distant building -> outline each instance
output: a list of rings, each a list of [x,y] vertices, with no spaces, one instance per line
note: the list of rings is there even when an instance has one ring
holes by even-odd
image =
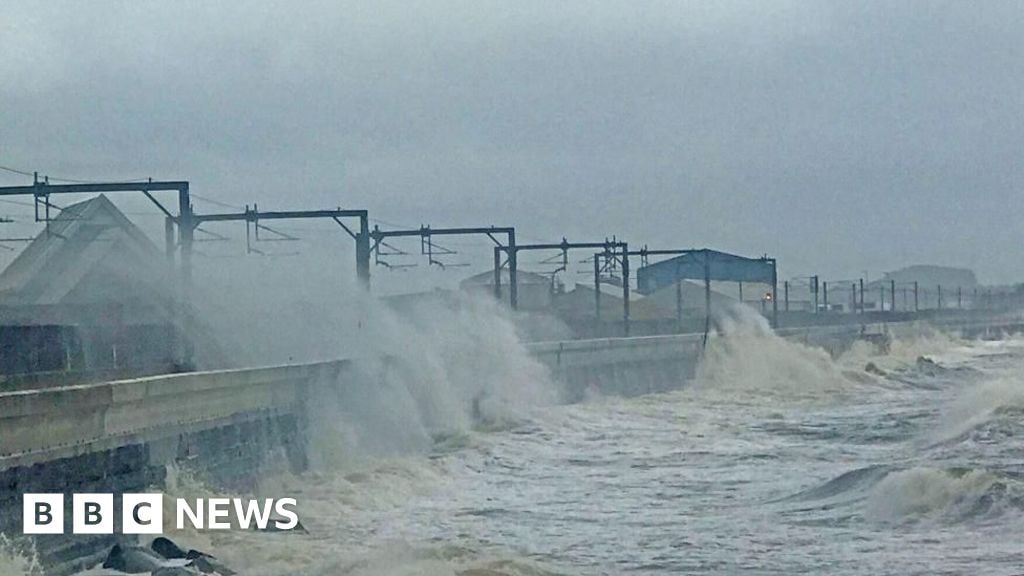
[[[549,311],[552,306],[553,283],[550,277],[522,270],[517,270],[517,291],[518,309],[522,311]],[[460,289],[473,293],[484,293],[494,295],[494,271],[490,270],[467,278],[460,282]],[[501,290],[502,300],[505,304],[509,303],[510,293],[509,288],[510,284],[508,268],[502,268],[501,273]]]
[[[637,284],[637,291],[643,294],[648,294],[666,286],[674,285],[679,279],[690,280],[728,281],[747,284],[758,283],[770,287],[775,277],[775,261],[766,257],[758,258],[749,258],[709,249],[702,249],[688,252],[638,268],[636,272]],[[750,300],[744,292],[743,301]]]
[[[952,288],[957,287],[973,289],[978,283],[974,272],[970,269],[931,265],[914,265],[884,274],[883,281],[895,280],[897,284],[918,282],[920,286],[942,286]]]
[[[601,283],[600,299],[596,298],[594,286],[586,284],[576,284],[573,290],[557,295],[555,302],[555,314],[568,321],[585,319],[594,320],[599,302],[601,320],[606,321],[616,321],[622,319],[624,312],[622,286]],[[653,320],[665,318],[663,312],[645,297],[633,291],[630,295],[630,319],[636,321]]]
[[[143,371],[165,371],[178,369],[178,346],[184,342],[173,294],[174,282],[163,252],[103,195],[64,208],[0,275],[0,373],[9,375],[40,372]],[[216,345],[204,338],[200,353],[216,354]]]
[[[865,285],[864,296],[864,309],[868,311],[891,310],[894,303],[896,310],[912,310],[914,306],[914,285],[917,284],[917,305],[919,309],[952,308],[959,306],[971,306],[978,283],[974,272],[970,269],[931,265],[914,265],[891,272],[885,273],[882,279],[873,281]],[[895,295],[892,291],[892,286],[895,281]]]
[[[453,305],[457,300],[457,295],[454,291],[444,289],[436,288],[432,290],[391,295],[382,297],[379,299],[385,303],[394,310],[403,313],[408,313],[427,306],[436,306],[447,307]]]
[[[705,288],[703,282],[695,282],[683,280],[680,285],[681,290],[677,290],[676,284],[664,286],[647,295],[646,299],[659,309],[665,318],[675,318],[677,314],[677,307],[681,307],[683,317],[703,317],[706,312],[706,301]],[[738,304],[738,288],[735,283],[713,282],[710,294],[711,305],[712,311]],[[760,292],[759,288],[750,287],[749,298]],[[748,293],[745,288],[744,299],[748,299]],[[728,294],[731,290],[735,294]]]

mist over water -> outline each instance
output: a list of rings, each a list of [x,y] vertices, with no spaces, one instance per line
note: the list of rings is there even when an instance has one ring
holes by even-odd
[[[717,322],[717,327],[710,335],[692,387],[716,395],[726,393],[736,395],[747,394],[772,401],[786,401],[842,391],[854,385],[855,374],[844,372],[842,364],[833,361],[824,349],[796,345],[773,334],[766,318],[747,307],[737,306],[723,313]]]
[[[757,316],[738,312],[720,322],[695,379],[679,391],[635,398],[596,397],[581,405],[556,406],[547,375],[520,350],[511,327],[489,307],[462,301],[446,327],[433,322],[442,310],[423,308],[412,321],[395,319],[406,345],[380,391],[340,394],[322,406],[339,428],[324,431],[313,440],[323,459],[302,476],[268,475],[262,488],[297,493],[310,535],[224,534],[207,543],[255,574],[463,574],[732,573],[929,574],[970,569],[978,574],[1006,574],[1021,562],[1019,545],[1024,498],[1017,445],[1024,399],[1018,375],[1024,364],[1024,341],[970,342],[939,334],[893,342],[886,354],[861,344],[838,357],[774,336]],[[484,392],[505,417],[500,426],[479,426],[471,398]],[[388,413],[367,411],[384,400]]]
[[[885,353],[862,343],[838,356],[775,336],[760,316],[737,309],[719,321],[694,379],[676,391],[631,398],[596,396],[579,405],[559,405],[557,383],[525,350],[507,316],[487,300],[453,296],[399,312],[368,303],[355,320],[324,313],[315,322],[356,328],[336,344],[354,363],[347,380],[320,383],[311,401],[310,470],[296,476],[288,472],[283,455],[272,459],[261,476],[256,496],[296,496],[306,534],[272,534],[247,531],[171,533],[184,545],[209,550],[242,574],[412,574],[473,576],[511,574],[699,573],[858,574],[1013,573],[1021,563],[1020,541],[1024,517],[1024,474],[1021,470],[1024,403],[1024,340],[968,341],[936,333],[893,342]],[[177,469],[170,474],[168,493],[193,497],[221,492]],[[325,359],[329,356],[283,342],[270,361]],[[5,570],[24,575],[29,567],[21,556]]]
[[[347,358],[352,364],[337,381],[318,382],[307,404],[310,418],[308,448],[312,470],[298,477],[287,473],[283,458],[261,478],[258,495],[275,496],[286,494],[299,498],[300,516],[310,535],[271,536],[244,532],[187,534],[181,540],[196,547],[219,551],[219,556],[248,574],[312,573],[317,574],[546,574],[538,562],[521,556],[512,548],[479,546],[475,543],[422,541],[405,535],[409,503],[454,497],[449,457],[473,449],[482,437],[516,429],[558,400],[559,389],[544,367],[529,356],[507,312],[488,297],[453,292],[403,306],[401,312],[366,296],[356,296],[357,306],[344,309],[306,301],[279,302],[279,295],[252,293],[250,307],[261,308],[264,297],[276,306],[274,335],[235,347],[260,351],[262,361],[293,362]],[[233,333],[266,335],[260,320],[247,315],[221,316],[221,325],[232,322],[241,327]],[[216,493],[188,476],[174,476],[180,493]],[[329,345],[317,339],[327,333],[334,335]],[[321,299],[323,295],[305,293],[304,298]],[[224,311],[236,310],[237,302],[224,307]],[[277,323],[277,313],[289,323]]]
[[[410,451],[423,452],[440,438],[469,433],[473,427],[496,429],[512,425],[529,415],[531,408],[553,404],[558,396],[557,388],[544,366],[530,358],[509,320],[490,299],[455,294],[439,302],[424,302],[400,314],[387,309],[375,310],[374,327],[363,334],[361,353],[353,357],[356,375],[349,382],[327,383],[319,388],[313,407],[317,413],[312,419],[314,427],[327,426],[311,436],[313,455],[323,461],[350,462],[354,457],[391,455]]]

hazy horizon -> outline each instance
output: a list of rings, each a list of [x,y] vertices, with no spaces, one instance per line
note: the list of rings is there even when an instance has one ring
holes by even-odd
[[[281,3],[215,6],[204,3],[34,3],[13,1],[0,21],[0,75],[0,165],[81,179],[169,178],[190,180],[195,194],[235,205],[257,202],[264,208],[366,207],[377,221],[407,225],[514,225],[524,240],[592,240],[614,235],[637,246],[714,248],[751,256],[767,253],[779,259],[784,275],[876,276],[917,262],[972,268],[984,283],[1007,283],[1024,279],[1024,266],[1015,255],[1022,213],[1020,161],[1024,37],[1019,32],[1024,10],[1017,3],[831,2],[623,3],[582,4],[433,2],[317,3],[297,8]],[[488,265],[486,240],[449,243],[470,252],[478,270]],[[23,220],[32,208],[4,202],[0,214]],[[23,235],[39,227],[5,223],[0,235]],[[0,172],[0,186],[27,182],[23,176]],[[197,209],[212,212],[223,208],[196,200]]]

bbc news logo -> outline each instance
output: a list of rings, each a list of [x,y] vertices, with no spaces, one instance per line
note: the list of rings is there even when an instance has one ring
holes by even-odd
[[[300,524],[295,510],[296,500],[292,498],[270,499],[214,498],[199,498],[192,500],[175,498],[175,529],[184,530],[187,525],[199,530],[226,530],[236,526],[242,529],[268,529],[272,524],[275,531],[293,530]],[[163,534],[164,495],[159,493],[132,494],[126,493],[121,496],[121,534]],[[86,494],[72,494],[72,534],[114,534],[115,508],[113,494],[90,493]],[[24,494],[23,507],[23,533],[28,534],[63,534],[65,530],[64,513],[64,493]]]

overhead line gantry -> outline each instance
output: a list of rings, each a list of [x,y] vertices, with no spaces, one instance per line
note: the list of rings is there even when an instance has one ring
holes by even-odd
[[[620,259],[622,268],[623,308],[623,327],[625,334],[629,333],[629,281],[628,244],[614,239],[600,242],[570,242],[564,238],[559,243],[546,243],[524,244],[506,247],[496,246],[494,250],[494,264],[495,286],[496,293],[500,295],[500,272],[504,265],[501,260],[501,253],[505,252],[508,256],[507,263],[510,273],[510,293],[515,293],[517,289],[516,281],[517,273],[518,252],[523,251],[554,250],[560,250],[565,258],[570,250],[587,249],[598,249],[603,251],[595,255],[595,304],[599,311],[600,288],[599,284],[600,266],[599,257]],[[517,308],[516,304],[512,303],[513,310]]]
[[[273,211],[260,211],[257,205],[246,206],[244,212],[205,214],[192,214],[193,227],[209,222],[223,222],[242,221],[259,227],[262,220],[325,219],[334,220],[356,243],[356,267],[357,277],[364,287],[369,289],[370,281],[370,234],[367,209],[344,209]],[[343,222],[344,218],[359,218],[359,231],[354,231]]]
[[[497,298],[501,299],[500,283],[499,250],[509,250],[510,292],[510,304],[513,309],[518,308],[517,273],[515,253],[517,249],[515,227],[469,227],[435,228],[424,225],[417,229],[391,230],[381,230],[376,224],[370,234],[373,241],[371,251],[378,254],[381,246],[385,239],[401,237],[418,237],[429,242],[430,238],[434,236],[477,235],[487,235],[495,244],[495,294]],[[504,246],[495,235],[506,235],[506,242]]]
[[[260,220],[298,219],[313,218],[330,218],[344,228],[356,241],[357,275],[365,286],[369,286],[369,231],[367,210],[320,210],[260,212],[255,207],[239,213],[211,214],[196,214],[191,203],[188,181],[99,182],[66,184],[51,184],[44,177],[41,181],[36,173],[33,185],[0,187],[0,196],[30,195],[35,201],[35,219],[39,222],[49,222],[50,196],[54,194],[76,194],[130,192],[143,193],[166,217],[166,232],[167,252],[171,256],[177,247],[181,252],[180,269],[183,297],[187,301],[192,278],[192,259],[195,230],[204,222],[227,221],[243,221],[256,223]],[[160,191],[177,191],[178,209],[176,215],[151,194]],[[358,218],[360,222],[359,233],[354,232],[342,222],[342,218]],[[173,226],[177,226],[177,242],[174,241]]]
[[[188,181],[181,180],[161,181],[152,180],[124,182],[102,182],[51,184],[46,177],[42,179],[35,172],[32,185],[0,187],[0,197],[24,195],[34,197],[35,221],[50,224],[50,208],[59,208],[50,202],[50,195],[134,192],[144,194],[165,216],[165,243],[169,262],[173,265],[175,251],[180,248],[180,260],[178,268],[180,275],[179,299],[187,308],[190,302],[192,279],[192,258],[195,232],[202,223],[222,221],[244,221],[258,224],[260,220],[331,218],[356,240],[356,273],[365,288],[369,288],[369,231],[367,210],[327,210],[260,212],[255,206],[240,213],[208,214],[196,214],[192,206]],[[178,208],[176,214],[162,204],[152,193],[170,191],[177,193]],[[354,232],[342,222],[342,218],[359,218],[359,232]],[[186,362],[191,362],[192,351],[188,346],[184,352]],[[187,324],[189,316],[183,311],[182,321]]]

